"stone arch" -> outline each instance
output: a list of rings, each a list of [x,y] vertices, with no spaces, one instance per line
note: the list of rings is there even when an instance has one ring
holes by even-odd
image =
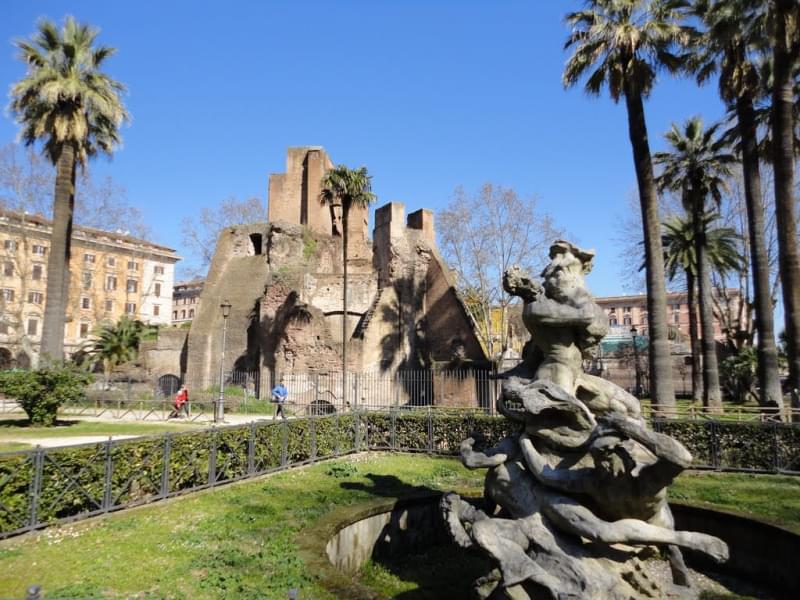
[[[157,383],[158,391],[163,395],[168,397],[173,395],[177,392],[181,385],[181,378],[173,374],[166,374],[159,377]]]
[[[24,351],[20,351],[17,355],[17,368],[27,369],[31,368],[32,364],[31,357]]]

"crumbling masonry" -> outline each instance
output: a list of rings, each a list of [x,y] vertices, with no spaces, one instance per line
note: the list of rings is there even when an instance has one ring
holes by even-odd
[[[485,363],[486,357],[455,291],[449,271],[436,249],[433,213],[422,209],[405,217],[403,204],[389,203],[376,210],[372,244],[368,238],[368,209],[352,208],[349,218],[348,315],[342,315],[342,248],[334,213],[319,201],[320,180],[333,163],[321,147],[301,147],[288,150],[286,173],[269,176],[268,221],[227,228],[221,232],[204,287],[200,309],[189,333],[186,369],[189,381],[212,381],[218,371],[222,333],[221,302],[228,301],[232,306],[228,321],[224,370],[257,371],[266,384],[275,373],[304,372],[333,372],[341,370],[341,323],[345,318],[349,332],[348,371],[393,373],[403,368],[425,368],[444,364]]]

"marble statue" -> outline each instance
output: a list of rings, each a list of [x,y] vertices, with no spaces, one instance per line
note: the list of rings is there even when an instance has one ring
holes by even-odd
[[[504,288],[524,300],[523,321],[530,332],[533,346],[520,365],[505,374],[497,411],[518,424],[520,429],[489,449],[477,434],[461,443],[461,458],[466,467],[487,469],[483,507],[478,507],[451,493],[444,496],[440,505],[454,541],[464,548],[477,548],[492,557],[498,568],[475,583],[479,598],[626,598],[690,597],[696,595],[680,549],[698,551],[721,563],[729,558],[727,545],[718,538],[697,532],[677,531],[667,501],[667,488],[677,475],[691,464],[691,455],[677,440],[647,428],[637,399],[609,381],[583,372],[582,361],[590,357],[607,331],[606,317],[585,286],[585,274],[591,270],[594,253],[559,239],[550,248],[550,260],[537,283],[515,266],[504,273]],[[660,563],[669,565],[670,578],[658,575]]]

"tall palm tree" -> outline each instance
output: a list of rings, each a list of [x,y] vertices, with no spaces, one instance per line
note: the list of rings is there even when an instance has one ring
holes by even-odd
[[[31,40],[18,40],[19,58],[29,66],[26,76],[12,86],[10,108],[22,126],[21,137],[28,146],[42,139],[44,152],[57,169],[54,197],[53,224],[48,269],[41,353],[56,361],[62,361],[65,318],[69,286],[69,265],[75,189],[76,165],[83,165],[99,151],[110,154],[120,142],[118,128],[129,117],[120,97],[125,87],[100,71],[106,59],[116,53],[114,48],[93,45],[99,31],[68,16],[61,30],[51,21],[45,19],[39,22],[38,31]]]
[[[347,404],[347,348],[349,339],[347,322],[348,258],[349,212],[353,206],[365,207],[376,200],[376,195],[371,192],[371,177],[368,173],[366,168],[350,169],[344,165],[338,165],[323,176],[321,183],[320,201],[330,206],[334,215],[336,207],[341,207],[342,225],[341,229],[343,256],[343,300],[342,323],[342,364],[343,404]]]
[[[654,162],[663,168],[656,181],[660,189],[680,192],[684,208],[692,220],[694,227],[694,240],[696,249],[698,294],[703,356],[703,400],[705,405],[714,410],[722,410],[722,402],[714,328],[711,270],[711,265],[707,251],[707,225],[703,217],[707,211],[706,201],[710,195],[719,207],[726,178],[732,175],[730,166],[737,161],[718,134],[719,124],[704,129],[700,117],[693,117],[686,121],[682,130],[675,123],[665,136],[672,152],[659,152],[654,155]]]
[[[771,20],[771,34],[770,39],[773,50],[772,124],[772,158],[774,173],[774,191],[777,227],[779,267],[781,278],[784,309],[790,385],[792,389],[800,389],[800,255],[797,237],[797,214],[795,202],[794,161],[794,76],[800,60],[800,3],[796,0],[770,0]],[[793,399],[796,403],[798,398],[793,395]]]
[[[139,346],[143,337],[152,329],[140,321],[123,316],[116,324],[106,324],[99,327],[93,340],[89,343],[86,353],[89,357],[92,364],[101,363],[107,381],[109,376],[117,366],[133,361],[137,358]]]
[[[675,402],[666,310],[666,290],[657,197],[645,119],[643,100],[648,96],[654,84],[657,70],[662,66],[674,72],[683,63],[677,49],[691,40],[695,31],[681,23],[688,3],[678,0],[587,0],[585,10],[567,14],[566,21],[573,28],[565,47],[575,49],[566,66],[562,79],[567,87],[574,85],[587,74],[585,89],[590,95],[598,95],[606,84],[613,100],[625,99],[642,216],[645,249],[650,363],[653,400],[657,410],[674,413]]]
[[[754,295],[755,323],[758,334],[758,360],[759,400],[762,405],[781,408],[783,403],[779,375],[770,284],[769,265],[765,231],[765,212],[762,197],[759,148],[757,132],[756,102],[763,94],[763,83],[760,76],[761,54],[767,42],[765,4],[759,0],[699,0],[695,5],[695,11],[707,26],[697,51],[695,70],[698,82],[702,83],[715,72],[719,72],[719,91],[721,97],[736,116],[736,132],[739,140],[738,149],[741,157]]]
[[[700,342],[698,329],[696,285],[698,273],[697,248],[695,241],[695,223],[691,215],[674,217],[664,222],[664,233],[661,240],[665,250],[665,265],[668,278],[673,281],[682,271],[686,280],[692,362],[692,390],[693,400],[700,404],[703,400],[703,380]],[[713,269],[724,276],[728,272],[741,270],[744,265],[737,245],[740,238],[732,228],[711,228],[710,226],[719,216],[715,214],[707,213],[702,216],[707,255]]]

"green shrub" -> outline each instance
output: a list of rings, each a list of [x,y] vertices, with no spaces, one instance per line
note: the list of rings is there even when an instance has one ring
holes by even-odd
[[[757,400],[756,388],[757,382],[757,353],[755,347],[749,346],[741,349],[738,353],[723,360],[720,365],[720,375],[721,383],[727,395],[736,402],[744,403],[751,399]]]
[[[55,423],[58,409],[62,403],[77,402],[85,398],[85,387],[93,380],[90,374],[73,366],[58,367],[50,366],[33,370],[11,370],[0,373],[0,392],[17,401],[29,417],[31,424],[42,426],[50,426]]]

